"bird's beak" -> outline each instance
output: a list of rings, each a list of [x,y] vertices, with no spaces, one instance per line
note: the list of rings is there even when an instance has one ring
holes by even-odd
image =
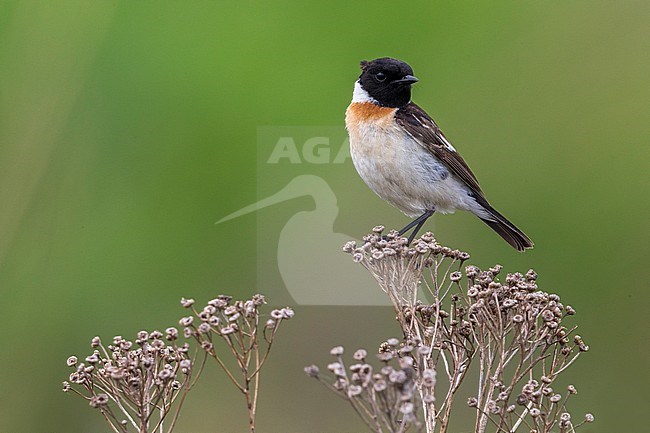
[[[415,77],[411,75],[407,75],[402,78],[401,79],[392,81],[391,84],[402,85],[411,85],[419,81],[418,78]]]

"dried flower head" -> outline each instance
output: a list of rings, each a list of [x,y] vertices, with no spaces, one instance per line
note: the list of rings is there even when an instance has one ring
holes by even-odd
[[[318,367],[318,366],[311,364],[313,365],[307,366],[304,369],[304,370],[306,374],[310,377],[318,377],[318,375],[320,371]]]
[[[356,360],[363,361],[367,356],[367,351],[364,349],[359,349],[354,353],[353,358]]]
[[[515,431],[524,423],[531,431],[548,433],[559,429],[563,433],[571,423],[565,412],[566,398],[553,391],[553,382],[589,348],[581,336],[573,335],[576,327],[566,323],[575,313],[575,309],[562,303],[558,295],[539,290],[537,273],[532,269],[524,273],[505,273],[501,264],[483,270],[473,264],[461,268],[470,255],[438,244],[430,232],[410,243],[393,230],[386,234],[382,225],[363,237],[364,244],[349,242],[342,249],[368,270],[391,301],[405,341],[389,340],[379,346],[379,358],[386,366],[380,370],[382,376],[374,377],[368,393],[347,392],[350,385],[363,386],[356,366],[350,366],[349,371],[340,360],[333,371],[337,377],[331,388],[355,400],[349,400],[374,431],[393,431],[385,425],[376,424],[375,417],[402,416],[401,432],[407,424],[433,432],[446,432],[454,399],[472,365],[480,371],[477,396],[469,399],[468,404],[476,409],[476,433],[484,433],[491,423],[499,431]],[[373,395],[383,395],[396,385],[408,388],[406,400],[414,406],[395,403],[400,413],[379,413]],[[445,396],[444,401],[436,402],[433,388],[438,388],[435,394]],[[331,354],[342,358],[342,347]],[[436,382],[436,373],[443,374],[444,380]],[[419,395],[415,402],[411,400],[413,394]],[[569,394],[575,393],[575,388],[569,387]],[[423,419],[419,425],[414,419]]]
[[[88,401],[90,406],[101,411],[115,432],[126,432],[130,426],[137,431],[145,432],[154,425],[162,428],[165,418],[171,413],[171,418],[176,419],[181,408],[183,399],[177,397],[186,395],[191,386],[190,374],[192,362],[185,347],[180,347],[172,341],[167,345],[161,338],[163,334],[158,331],[139,331],[136,337],[136,345],[120,336],[114,337],[111,345],[104,346],[99,337],[92,338],[91,345],[95,350],[85,358],[85,363],[78,363],[77,357],[68,357],[67,364],[74,369],[69,378],[63,385],[63,391],[72,392]],[[166,432],[172,432],[173,420]],[[175,335],[169,328],[168,335]]]
[[[188,298],[190,299],[182,298],[180,302],[181,302],[181,304],[184,308],[188,308],[192,306],[194,303],[195,302],[194,299]]]
[[[375,368],[371,365],[366,363],[351,364],[347,369],[343,361],[330,363],[327,367],[333,376],[322,375],[314,364],[305,368],[305,373],[309,376],[315,378],[345,399],[355,408],[369,426],[382,429],[377,431],[395,432],[406,431],[410,426],[417,428],[422,427],[416,416],[422,405],[420,394],[416,392],[416,380],[420,380],[415,377],[411,362],[401,362],[397,357],[388,362],[381,368]],[[354,353],[352,358],[357,361],[364,361],[367,356],[367,351],[363,349],[357,349]],[[340,359],[344,352],[343,347],[337,346],[329,352]],[[435,373],[428,371],[424,380],[431,384],[435,384]]]
[[[266,363],[276,337],[283,322],[294,317],[294,310],[289,307],[274,309],[270,313],[264,313],[262,308],[267,302],[263,295],[255,294],[250,299],[235,300],[230,296],[220,295],[209,301],[200,309],[195,308],[193,299],[190,304],[185,299],[180,302],[183,306],[190,309],[193,314],[180,319],[179,324],[184,327],[183,333],[185,337],[194,339],[205,352],[206,356],[213,358],[219,365],[236,388],[244,397],[248,411],[251,428],[254,428],[259,384],[259,374]],[[311,374],[318,375],[318,369],[310,369]],[[189,372],[190,368],[183,370]]]

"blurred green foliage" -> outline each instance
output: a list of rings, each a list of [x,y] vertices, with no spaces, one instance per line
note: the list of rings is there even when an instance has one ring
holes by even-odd
[[[177,302],[182,295],[204,300],[222,292],[245,296],[266,287],[254,277],[257,258],[255,214],[215,227],[217,219],[256,200],[256,127],[261,126],[342,125],[360,60],[389,55],[409,61],[420,79],[413,98],[430,112],[472,166],[493,204],[534,238],[536,249],[520,256],[468,214],[437,218],[435,231],[442,242],[469,250],[480,267],[500,261],[510,271],[536,268],[542,288],[555,291],[578,310],[577,320],[592,349],[568,374],[581,393],[572,406],[576,416],[591,410],[598,420],[583,432],[641,431],[645,424],[642,399],[648,380],[647,326],[648,198],[649,3],[645,1],[493,2],[386,2],[56,1],[0,1],[0,327],[6,331],[0,352],[0,432],[107,432],[99,415],[59,389],[68,372],[64,359],[70,354],[85,355],[92,336],[133,335],[139,330],[167,327],[183,314]],[[336,344],[370,349],[397,332],[387,308],[297,307],[297,317],[287,325],[267,372],[258,417],[260,433],[331,433],[363,430],[351,411],[301,374],[303,364],[326,361],[328,348]],[[245,431],[245,412],[215,368],[187,401],[178,431],[195,433]],[[406,219],[366,190],[349,161],[347,182],[357,193],[354,202],[341,202],[336,227],[360,235],[377,223],[400,227]],[[298,200],[284,209],[285,217],[310,204]],[[470,431],[460,418],[457,432]]]

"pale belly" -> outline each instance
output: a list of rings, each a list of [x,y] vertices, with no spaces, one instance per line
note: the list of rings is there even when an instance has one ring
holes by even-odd
[[[469,211],[479,215],[484,212],[469,193],[469,188],[446,168],[437,158],[399,128],[394,126],[379,128],[358,122],[353,128],[348,127],[352,160],[357,171],[366,184],[380,197],[411,217],[419,216],[430,209],[442,213],[452,213],[457,209]]]

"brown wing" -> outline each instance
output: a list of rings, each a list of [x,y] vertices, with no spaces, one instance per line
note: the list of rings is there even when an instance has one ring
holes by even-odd
[[[403,127],[409,135],[410,135],[448,167],[450,171],[463,181],[472,191],[477,197],[484,197],[477,179],[461,156],[456,151],[449,142],[435,122],[426,112],[417,105],[411,102],[407,105],[397,110],[395,116],[397,123]]]

